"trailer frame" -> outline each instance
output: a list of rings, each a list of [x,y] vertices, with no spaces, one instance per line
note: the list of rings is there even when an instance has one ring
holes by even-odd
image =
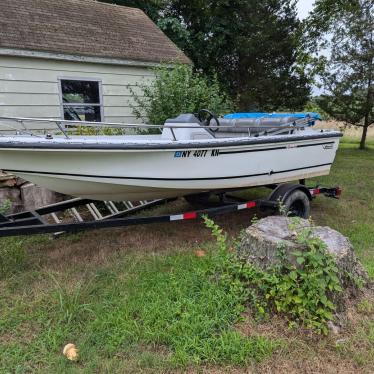
[[[137,216],[133,217],[131,215],[153,207],[165,204],[176,199],[163,199],[146,202],[140,205],[129,208],[121,212],[115,213],[107,217],[98,218],[94,220],[63,223],[49,223],[43,216],[76,208],[84,205],[96,203],[92,200],[75,198],[19,213],[4,215],[0,214],[0,237],[54,233],[75,233],[80,231],[96,229],[120,227],[157,223],[161,223],[201,219],[205,216],[213,217],[218,215],[256,208],[263,212],[269,210],[274,213],[278,211],[281,204],[296,191],[303,191],[310,201],[321,194],[331,198],[339,198],[342,191],[340,187],[306,187],[303,179],[299,184],[287,183],[264,186],[273,189],[268,199],[247,200],[230,195],[225,192],[220,192],[220,201],[216,206],[174,214],[141,217]]]

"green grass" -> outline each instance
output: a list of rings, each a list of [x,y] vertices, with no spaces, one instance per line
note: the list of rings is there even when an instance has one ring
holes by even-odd
[[[352,137],[343,136],[341,142],[341,144],[349,144],[354,145],[355,148],[357,148],[360,141],[360,138],[356,137],[352,138]],[[374,138],[372,137],[368,137],[365,144],[369,148],[374,146]]]
[[[44,243],[49,239],[45,236],[35,236],[33,237],[12,237],[4,238],[0,240],[0,280],[5,277],[8,277],[21,271],[26,269],[28,265],[27,258],[27,252],[29,248],[36,244],[41,245],[44,241]]]
[[[102,295],[103,300],[110,300],[110,303],[103,303],[94,314],[101,317],[93,321],[91,343],[101,340],[101,347],[110,355],[124,347],[140,342],[146,345],[167,347],[170,351],[170,360],[179,365],[206,362],[242,364],[251,359],[260,360],[271,353],[273,345],[264,338],[260,337],[245,338],[231,328],[243,310],[241,297],[229,292],[228,288],[217,280],[210,278],[209,271],[212,267],[213,257],[199,258],[192,254],[179,254],[145,260],[134,269],[137,275],[124,284],[123,293],[116,290],[117,277],[111,279],[112,285],[108,287],[109,292]]]
[[[241,333],[237,326],[241,319],[242,299],[213,277],[208,270],[215,264],[214,249],[211,243],[202,241],[190,245],[178,240],[181,230],[194,230],[201,235],[201,223],[139,228],[140,236],[153,229],[153,240],[158,240],[158,252],[147,252],[133,243],[121,242],[119,230],[71,236],[52,241],[46,236],[0,239],[0,373],[25,373],[32,372],[51,373],[99,373],[170,372],[192,368],[234,365],[256,367],[287,359],[291,363],[298,360],[299,347],[307,346],[300,361],[305,362],[316,352],[339,362],[345,360],[369,372],[374,370],[374,324],[372,301],[365,301],[358,307],[362,321],[341,345],[319,350],[320,344],[329,347],[323,340],[305,343],[300,337],[293,337],[289,342],[266,332]],[[316,223],[333,227],[349,237],[359,257],[370,274],[374,279],[374,148],[359,152],[356,145],[344,142],[341,146],[330,175],[313,181],[325,185],[340,185],[343,189],[342,199],[336,200],[320,197],[313,202],[312,213]],[[104,256],[91,261],[80,258],[76,252],[90,235],[97,235],[89,243],[110,248]],[[80,351],[80,360],[74,364],[62,357],[62,347],[68,343],[75,343]],[[244,215],[236,229],[229,229],[235,235],[250,222]],[[175,235],[176,241],[168,247],[163,247],[166,237]],[[204,257],[195,257],[194,249],[204,249],[208,254]],[[256,190],[254,195],[259,196],[264,192]],[[60,254],[70,250],[65,258]],[[222,219],[223,226],[231,224]]]
[[[351,241],[357,254],[363,263],[372,278],[374,278],[374,147],[361,151],[357,149],[357,144],[354,145],[343,143],[338,154],[330,175],[316,179],[315,182],[326,185],[340,185],[343,189],[342,199],[338,200],[319,198],[313,202],[312,215],[317,224],[330,226],[341,232],[348,237]]]
[[[157,366],[164,369],[182,367],[204,363],[241,365],[260,361],[269,356],[279,343],[262,336],[244,336],[233,328],[243,310],[241,296],[229,291],[227,286],[210,275],[209,269],[214,265],[214,256],[198,257],[190,253],[136,258],[127,256],[117,263],[89,274],[72,284],[64,276],[48,275],[45,290],[24,299],[16,296],[21,290],[21,281],[8,282],[12,289],[2,296],[0,318],[0,372],[10,369],[25,372],[29,370],[65,370],[72,365],[61,356],[61,349],[67,342],[74,342],[80,349],[80,363],[74,370],[104,371],[103,363],[115,365],[116,361],[129,360],[140,370],[143,365],[150,367]],[[31,335],[27,340],[23,335],[25,327]]]
[[[0,243],[0,278],[5,277],[11,273],[20,271],[24,269],[26,265],[26,259],[25,240],[17,238],[5,238]]]

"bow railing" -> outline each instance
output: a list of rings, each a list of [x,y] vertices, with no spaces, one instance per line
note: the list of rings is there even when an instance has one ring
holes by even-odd
[[[86,121],[66,120],[51,118],[40,118],[18,117],[0,116],[0,136],[21,135],[26,135],[38,137],[44,137],[49,134],[60,134],[68,139],[73,135],[125,135],[126,130],[130,130],[141,133],[157,129],[161,133],[163,129],[167,128],[173,132],[174,129],[181,129],[196,128],[196,124],[166,123],[162,125],[140,124],[129,124],[113,122],[98,122]],[[283,124],[270,125],[268,124],[261,124],[261,118],[257,119],[255,124],[245,125],[241,124],[238,128],[248,131],[249,136],[251,129],[260,129],[265,133],[275,135],[286,130],[299,130],[310,125],[312,118],[306,117]],[[198,124],[199,128],[204,128],[210,130],[217,130],[217,125],[207,125],[203,123]],[[234,119],[232,125],[220,125],[218,130],[222,131],[236,127]]]

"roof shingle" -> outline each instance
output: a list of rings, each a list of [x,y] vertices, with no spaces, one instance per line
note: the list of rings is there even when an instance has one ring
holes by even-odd
[[[113,5],[90,0],[0,0],[0,47],[16,49],[77,55],[141,61],[148,62],[171,62],[190,63],[190,61],[152,21],[139,9]]]

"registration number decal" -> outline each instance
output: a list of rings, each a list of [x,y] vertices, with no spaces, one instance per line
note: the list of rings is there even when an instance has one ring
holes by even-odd
[[[174,157],[177,158],[185,158],[194,157],[198,158],[205,157],[215,157],[219,156],[219,149],[214,149],[210,150],[198,150],[192,151],[194,150],[184,151],[177,151],[174,153]]]

